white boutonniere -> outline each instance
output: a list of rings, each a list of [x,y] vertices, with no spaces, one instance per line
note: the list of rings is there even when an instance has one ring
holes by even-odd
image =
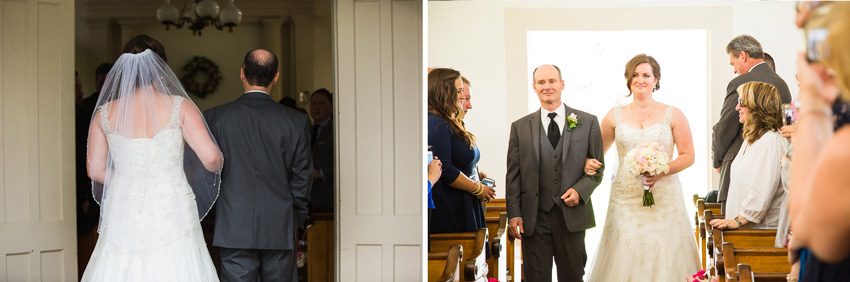
[[[570,131],[575,127],[580,124],[579,119],[576,115],[575,113],[572,113],[567,117],[568,129],[566,130]]]

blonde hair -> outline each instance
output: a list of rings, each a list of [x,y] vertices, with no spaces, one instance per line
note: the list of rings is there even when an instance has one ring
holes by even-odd
[[[830,26],[829,30],[829,34],[824,42],[828,49],[828,54],[824,56],[824,63],[835,72],[837,81],[841,89],[841,98],[845,101],[850,101],[850,68],[850,53],[845,51],[850,49],[850,16],[850,2],[830,2],[833,7],[828,15],[833,22]]]
[[[772,85],[767,83],[752,81],[739,86],[738,91],[741,98],[741,106],[748,108],[748,114],[743,125],[743,139],[749,144],[753,143],[764,135],[767,131],[779,130],[782,126],[782,107],[779,91]]]

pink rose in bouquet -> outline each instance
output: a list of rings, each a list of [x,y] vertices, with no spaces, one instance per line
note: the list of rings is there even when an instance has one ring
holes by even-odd
[[[669,158],[665,151],[665,147],[655,142],[641,144],[626,153],[624,160],[624,165],[633,173],[639,176],[644,175],[653,176],[669,172]],[[654,198],[647,185],[644,185],[643,206],[651,206],[655,204]]]

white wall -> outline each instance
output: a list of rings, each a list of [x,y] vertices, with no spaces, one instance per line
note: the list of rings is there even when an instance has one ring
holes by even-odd
[[[428,47],[427,66],[432,67],[449,67],[457,69],[473,83],[473,108],[466,119],[468,129],[477,136],[482,153],[480,168],[498,181],[497,193],[499,197],[504,197],[504,178],[509,126],[512,121],[527,113],[525,94],[529,85],[530,70],[514,68],[512,60],[526,61],[524,52],[507,55],[515,46],[523,50],[525,42],[513,42],[505,35],[514,33],[515,26],[508,26],[505,14],[527,13],[528,21],[549,21],[575,26],[583,24],[569,20],[573,17],[562,15],[558,18],[538,19],[549,16],[537,12],[549,9],[566,9],[567,14],[579,16],[587,11],[607,10],[610,16],[602,19],[614,26],[635,26],[637,30],[646,25],[654,25],[667,19],[648,18],[632,22],[622,22],[625,13],[631,9],[649,8],[654,9],[682,8],[685,13],[676,17],[700,16],[696,7],[711,7],[731,9],[731,23],[721,23],[732,27],[725,32],[731,35],[720,38],[709,35],[709,81],[722,81],[709,86],[709,125],[691,125],[692,130],[708,130],[710,135],[710,126],[718,119],[726,84],[734,77],[725,50],[726,43],[738,34],[750,34],[759,40],[766,51],[776,59],[778,73],[790,86],[792,95],[796,97],[795,66],[796,51],[804,48],[802,33],[793,25],[794,9],[793,2],[559,2],[428,2]],[[714,183],[709,187],[716,187],[717,176],[712,173]],[[511,85],[523,85],[519,89]],[[672,25],[670,29],[681,28]]]

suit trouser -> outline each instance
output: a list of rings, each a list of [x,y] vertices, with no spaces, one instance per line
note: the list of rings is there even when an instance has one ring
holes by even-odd
[[[574,282],[581,281],[584,274],[584,269],[587,259],[585,247],[585,231],[575,232],[570,232],[567,228],[563,215],[559,207],[555,206],[548,212],[538,210],[537,222],[532,236],[522,236],[523,273],[526,281],[543,282],[552,282],[552,267],[553,259],[558,268],[558,282]]]
[[[721,204],[721,214],[725,214],[726,204],[726,200],[727,198],[730,181],[731,170],[731,166],[733,161],[729,160],[731,161],[726,161],[722,162],[721,169],[719,184],[718,200]]]
[[[273,281],[297,281],[297,270],[294,250],[275,250],[253,249],[241,249],[221,248],[220,252],[222,261],[221,277],[221,281],[225,282],[236,281],[242,282]]]

